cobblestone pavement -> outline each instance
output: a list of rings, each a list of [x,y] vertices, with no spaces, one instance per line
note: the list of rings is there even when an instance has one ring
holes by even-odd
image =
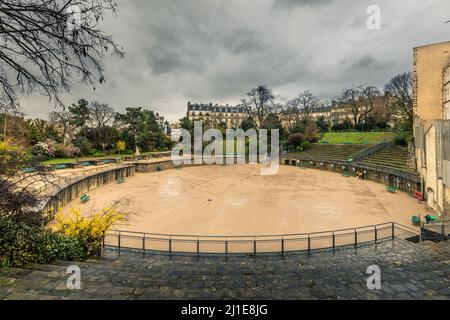
[[[356,251],[352,249],[341,249],[335,252],[329,251],[314,251],[309,257],[305,252],[285,255],[236,256],[194,256],[123,252],[119,256],[116,251],[107,250],[102,259],[79,262],[59,262],[49,265],[29,265],[23,268],[0,268],[0,299],[418,299],[450,299],[450,242],[435,243],[427,242],[415,244],[398,240],[360,248]],[[82,290],[67,290],[66,281],[69,276],[66,272],[67,265],[78,265],[81,269]],[[369,265],[378,265],[381,269],[381,290],[368,290],[366,283],[368,275],[366,272]]]

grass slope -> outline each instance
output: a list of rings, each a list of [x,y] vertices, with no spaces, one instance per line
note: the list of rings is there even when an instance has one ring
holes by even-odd
[[[320,138],[320,143],[337,144],[377,144],[392,140],[393,140],[396,135],[396,132],[331,132],[329,133],[325,133],[321,139]]]

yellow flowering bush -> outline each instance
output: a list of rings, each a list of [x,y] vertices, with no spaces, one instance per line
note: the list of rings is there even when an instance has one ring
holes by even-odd
[[[126,149],[126,142],[121,140],[120,140],[116,142],[116,147],[119,152],[119,154],[125,151]]]
[[[70,237],[79,239],[80,243],[84,246],[87,256],[99,255],[101,251],[102,240],[107,231],[111,229],[117,223],[126,220],[127,214],[120,209],[118,203],[116,203],[111,206],[103,209],[99,212],[95,212],[88,215],[83,215],[79,209],[72,208],[69,214],[63,214],[61,211],[55,215],[54,224],[55,231]]]

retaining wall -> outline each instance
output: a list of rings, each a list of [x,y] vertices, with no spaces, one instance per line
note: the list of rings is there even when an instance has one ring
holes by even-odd
[[[282,155],[281,164],[301,167],[318,169],[340,173],[348,172],[350,176],[356,176],[356,171],[361,170],[366,171],[365,179],[369,180],[389,186],[393,186],[397,189],[413,196],[416,191],[421,191],[421,181],[419,175],[411,172],[402,171],[387,167],[379,166],[373,166],[365,164],[342,161],[324,160],[299,158],[298,156]]]
[[[135,175],[135,165],[128,165],[122,167],[110,169],[86,176],[80,178],[67,184],[59,186],[55,193],[45,200],[42,209],[45,213],[51,210],[57,210],[76,198],[89,191],[110,183],[115,183],[119,177],[125,178]]]

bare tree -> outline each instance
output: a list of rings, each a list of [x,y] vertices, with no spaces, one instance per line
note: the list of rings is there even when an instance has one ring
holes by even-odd
[[[283,123],[287,125],[289,131],[298,123],[303,119],[311,120],[311,114],[315,108],[319,106],[319,99],[308,90],[303,92],[302,92],[295,98],[290,100],[281,108],[280,117]]]
[[[298,106],[301,110],[304,119],[310,120],[312,111],[319,106],[319,99],[308,90],[299,94],[297,98],[298,102]]]
[[[8,97],[12,100],[17,90],[28,93],[36,91],[41,93],[60,102],[58,97],[61,90],[68,90],[71,84],[70,79],[77,75],[82,82],[92,85],[104,82],[104,69],[100,61],[108,51],[112,54],[123,56],[123,52],[112,39],[98,28],[99,23],[104,17],[106,10],[116,14],[117,9],[114,0],[1,0],[0,5],[0,84]]]
[[[341,95],[338,99],[339,103],[344,106],[348,108],[353,117],[353,124],[357,126],[365,121],[370,114],[374,111],[375,101],[381,94],[377,87],[369,85],[360,85],[352,88],[344,89]]]
[[[366,120],[368,115],[372,113],[374,110],[374,105],[376,100],[381,94],[377,87],[368,85],[370,86],[362,86],[361,89],[361,94],[364,104],[365,104],[360,116],[360,123],[363,119],[364,121]]]
[[[54,111],[49,114],[49,121],[54,125],[60,128],[61,132],[60,133],[62,143],[65,144],[67,135],[69,131],[71,124],[71,113],[63,108],[61,111]]]
[[[359,124],[362,107],[360,103],[360,101],[362,97],[362,91],[361,86],[360,86],[352,88],[344,89],[341,95],[338,99],[339,103],[347,107],[353,116],[353,121],[355,126]]]
[[[104,130],[106,126],[112,123],[115,117],[115,113],[114,109],[105,103],[100,103],[95,101],[89,105],[90,121],[95,131],[97,141],[101,145],[104,150],[107,144],[104,142],[103,136]]]
[[[11,99],[5,94],[4,94],[0,96],[0,112],[3,116],[3,139],[5,143],[7,140],[7,133],[8,117],[10,116],[11,118],[15,116],[19,116],[21,114],[20,107],[20,106],[15,98]]]
[[[411,71],[406,73],[399,74],[394,77],[385,85],[384,89],[386,100],[386,104],[390,112],[400,118],[408,122],[412,126],[413,121],[414,117],[413,108],[413,76]]]
[[[291,132],[295,125],[295,124],[300,122],[301,118],[301,111],[298,107],[298,100],[296,99],[291,99],[293,100],[289,100],[286,104],[281,106],[281,109],[279,115],[280,119],[284,125],[288,126],[287,127],[288,132]]]
[[[265,121],[269,115],[273,114],[276,110],[278,106],[274,102],[275,97],[272,93],[271,89],[265,86],[259,86],[251,90],[247,94],[247,99],[242,100],[242,103],[248,115],[257,122],[258,127],[262,126]]]
[[[90,120],[95,128],[101,128],[109,124],[114,120],[115,112],[113,108],[111,107],[106,103],[100,103],[96,101],[94,101],[94,102],[90,104],[89,109],[91,115]]]

